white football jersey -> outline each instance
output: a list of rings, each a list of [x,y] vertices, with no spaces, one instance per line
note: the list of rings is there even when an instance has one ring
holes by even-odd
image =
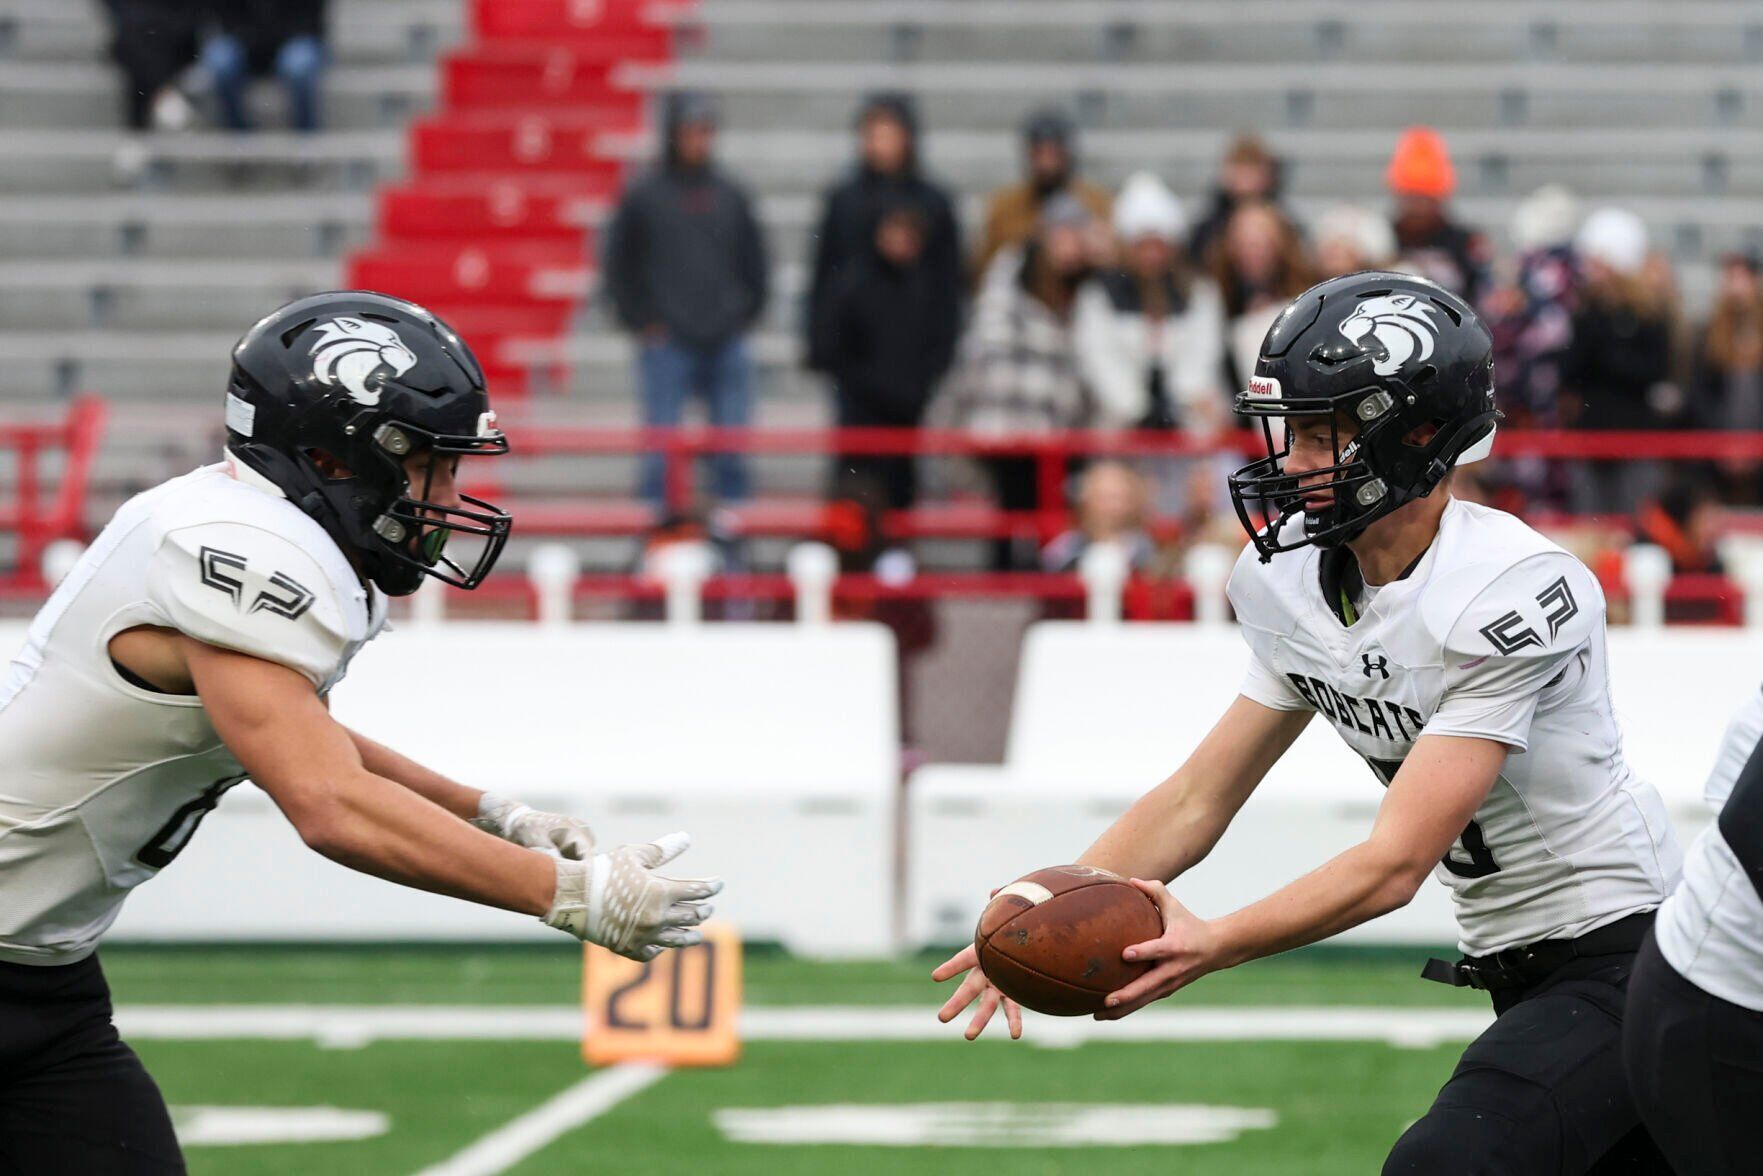
[[[1480,956],[1543,939],[1575,936],[1659,904],[1678,876],[1682,859],[1661,798],[1626,765],[1608,691],[1602,589],[1582,563],[1509,514],[1454,500],[1443,513],[1438,536],[1407,578],[1379,587],[1353,626],[1346,625],[1323,599],[1318,548],[1304,547],[1261,564],[1253,548],[1246,548],[1230,580],[1229,595],[1254,656],[1241,694],[1270,708],[1321,712],[1386,785],[1422,733],[1493,739],[1511,748],[1497,783],[1434,875],[1452,889],[1463,953]]]
[[[246,470],[236,479],[225,464],[205,467],[145,492],[123,506],[38,613],[0,688],[0,962],[66,964],[89,956],[130,890],[172,861],[225,791],[245,777],[243,768],[218,738],[199,699],[144,689],[121,675],[107,653],[111,638],[130,627],[157,626],[288,666],[304,674],[323,695],[341,679],[353,654],[384,626],[385,598],[361,584],[341,550],[315,521]]]
[[[1662,904],[1654,928],[1661,953],[1680,974],[1707,993],[1752,1010],[1763,1011],[1763,901],[1716,822],[1707,827],[1688,851],[1681,884]],[[1763,692],[1754,692],[1731,721],[1704,790],[1705,798],[1717,814],[1723,809],[1747,763],[1763,744]]]

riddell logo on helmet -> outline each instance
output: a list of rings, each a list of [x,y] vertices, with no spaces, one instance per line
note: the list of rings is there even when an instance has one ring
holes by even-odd
[[[383,367],[390,368],[393,376],[401,376],[417,364],[416,356],[391,327],[345,315],[316,326],[319,337],[312,349],[315,378],[325,384],[343,387],[356,402],[372,407],[380,402],[381,390],[377,383],[369,386],[368,380]]]
[[[1281,384],[1277,378],[1261,376],[1252,376],[1249,381],[1248,395],[1252,397],[1278,399],[1281,394]]]
[[[1364,336],[1368,334],[1383,348],[1385,354],[1373,363],[1373,372],[1381,376],[1393,376],[1411,359],[1425,360],[1432,354],[1438,329],[1430,317],[1436,309],[1413,294],[1396,294],[1365,298],[1359,302],[1353,314],[1340,324],[1339,331],[1351,341],[1364,347]]]

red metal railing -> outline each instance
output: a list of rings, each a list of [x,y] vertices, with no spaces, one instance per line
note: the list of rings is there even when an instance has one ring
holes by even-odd
[[[48,544],[60,538],[84,538],[84,508],[92,464],[101,436],[106,411],[102,400],[87,395],[74,400],[62,421],[0,424],[0,446],[12,450],[12,483],[0,491],[0,531],[10,531],[17,537],[13,567],[9,572],[0,572],[0,589],[26,593],[45,590],[40,560]],[[58,448],[66,453],[58,484],[51,490],[46,485],[43,458]]]
[[[1202,438],[1171,432],[1072,432],[986,437],[959,430],[913,429],[608,428],[510,426],[513,451],[532,456],[658,454],[663,462],[665,501],[671,509],[687,509],[698,500],[697,460],[714,454],[916,456],[1026,459],[1035,462],[1038,500],[1034,511],[1011,513],[973,502],[931,505],[889,514],[884,525],[890,538],[974,538],[1033,535],[1045,543],[1071,525],[1064,487],[1071,459],[1083,457],[1168,458],[1261,454],[1263,443],[1257,431],[1234,431]],[[1502,431],[1496,456],[1583,460],[1763,461],[1763,432],[1588,432]],[[529,503],[515,513],[528,532],[568,535],[639,534],[654,520],[646,506],[629,500],[595,504],[572,500],[564,503]],[[730,507],[735,529],[748,533],[812,535],[828,529],[825,504],[818,500],[763,499]],[[1166,529],[1171,522],[1161,519],[1152,529]]]

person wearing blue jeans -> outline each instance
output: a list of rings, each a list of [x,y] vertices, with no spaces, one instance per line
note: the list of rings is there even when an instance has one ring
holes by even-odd
[[[749,424],[754,374],[745,337],[764,307],[768,289],[766,251],[747,193],[715,165],[711,156],[716,126],[715,108],[703,94],[671,94],[665,110],[663,158],[628,186],[606,230],[601,268],[602,290],[617,318],[639,343],[638,375],[644,423],[653,427],[679,425],[688,399],[703,399],[712,426],[737,427]],[[739,454],[718,454],[712,459],[714,495],[722,501],[744,499],[749,491],[746,464]],[[653,453],[644,462],[640,492],[659,505],[665,494],[664,462]]]
[[[212,82],[225,126],[238,132],[254,128],[245,98],[251,79],[274,72],[288,94],[290,126],[301,132],[315,132],[321,125],[321,84],[328,57],[324,37],[324,0],[211,0],[214,22],[201,47],[199,62]]]
[[[738,336],[710,346],[696,346],[662,338],[643,342],[639,361],[644,425],[677,426],[682,422],[685,403],[692,396],[703,400],[711,426],[744,426],[750,422],[753,370],[745,338]],[[711,457],[714,495],[721,501],[741,500],[748,496],[748,476],[745,461],[736,453],[720,453]],[[659,503],[665,499],[665,466],[659,453],[645,457],[640,490],[645,499]]]

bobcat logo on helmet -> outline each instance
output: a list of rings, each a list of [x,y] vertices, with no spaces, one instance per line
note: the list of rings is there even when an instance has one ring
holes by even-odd
[[[1359,303],[1353,314],[1340,323],[1339,330],[1348,339],[1364,347],[1363,338],[1369,333],[1386,353],[1374,362],[1372,371],[1381,376],[1393,376],[1411,359],[1425,360],[1433,353],[1437,330],[1430,317],[1436,309],[1413,294],[1394,294],[1365,298]]]
[[[370,387],[367,381],[382,367],[390,368],[394,376],[401,376],[417,363],[416,356],[391,327],[345,315],[318,325],[318,340],[312,348],[315,378],[325,384],[343,387],[356,402],[370,406],[379,404],[381,390],[377,385]]]

